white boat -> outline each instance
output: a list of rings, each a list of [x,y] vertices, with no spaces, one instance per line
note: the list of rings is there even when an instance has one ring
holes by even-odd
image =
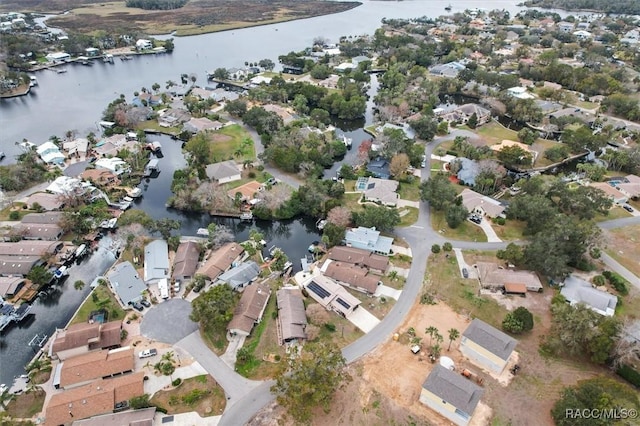
[[[116,227],[117,219],[118,218],[112,218],[101,222],[100,227],[100,228],[107,229],[113,229]]]
[[[30,81],[30,87],[33,87],[38,85],[38,82],[36,77],[32,75],[30,77],[29,75]]]
[[[155,153],[158,152],[159,152],[163,149],[160,143],[161,142],[155,141],[148,144],[147,145],[147,149],[148,149]]]
[[[82,245],[78,246],[74,254],[74,258],[78,259],[79,258],[80,258],[86,254],[87,247],[86,244],[80,244]]]
[[[9,390],[8,389],[7,385],[3,383],[4,384],[0,384],[0,394],[4,394],[4,393]]]
[[[61,266],[54,272],[54,278],[59,280],[60,279],[67,275],[68,275],[68,270],[67,266],[63,266],[65,265]]]
[[[128,196],[124,196],[126,197],[123,197],[123,201],[131,203],[132,201],[133,203],[133,198]]]
[[[137,198],[141,196],[143,191],[139,188],[137,187],[127,191],[127,196],[133,198]]]
[[[206,228],[199,228],[196,232],[197,235],[204,236],[209,236],[209,230]]]
[[[65,68],[60,68],[56,69],[56,72],[59,74],[68,72],[67,71],[67,69]]]

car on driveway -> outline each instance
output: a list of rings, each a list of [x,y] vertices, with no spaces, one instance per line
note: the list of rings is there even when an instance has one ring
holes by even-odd
[[[464,278],[469,278],[469,273],[467,269],[468,268],[462,268],[462,274]]]
[[[139,302],[135,301],[137,302],[132,302],[131,304],[133,308],[141,312],[144,310],[144,306]]]
[[[145,307],[149,308],[151,307],[151,303],[146,299],[142,299],[140,302],[140,304],[141,304]]]
[[[273,186],[277,184],[278,183],[276,179],[272,177],[273,178],[269,178],[265,183],[267,185]]]
[[[149,349],[147,349],[140,352],[139,353],[139,358],[141,359],[155,356],[156,354],[157,356],[157,350],[153,348]]]
[[[633,207],[629,206],[631,205],[626,204],[625,203],[622,207],[627,211],[632,213],[634,211]]]
[[[469,220],[473,222],[473,223],[480,224],[482,220],[482,218],[480,216],[476,215],[471,215],[469,218]]]

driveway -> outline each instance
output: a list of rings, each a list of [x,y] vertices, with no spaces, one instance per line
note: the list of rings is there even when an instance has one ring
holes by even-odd
[[[360,306],[354,311],[346,318],[357,327],[365,333],[368,333],[376,327],[381,321],[361,306]]]
[[[242,348],[246,338],[246,336],[235,335],[229,339],[229,343],[225,352],[220,358],[227,364],[230,368],[235,369],[235,364],[237,360],[237,351]]]
[[[479,224],[476,224],[481,227],[487,237],[489,243],[490,242],[502,242],[502,241],[497,235],[492,227],[490,223],[490,220],[485,217]]]
[[[402,290],[398,290],[388,286],[384,285],[379,285],[374,295],[374,296],[378,297],[383,296],[392,298],[396,300],[398,300],[402,292]]]
[[[454,248],[453,250],[456,256],[457,261],[460,274],[460,276],[464,278],[462,271],[463,268],[466,268],[469,274],[469,278],[477,278],[477,276],[476,269],[466,263],[463,256],[462,250],[458,248]]]
[[[141,334],[148,338],[166,343],[173,344],[179,341],[185,337],[198,330],[199,326],[189,318],[191,311],[191,306],[189,302],[181,299],[170,299],[149,309],[145,314],[140,327]]]

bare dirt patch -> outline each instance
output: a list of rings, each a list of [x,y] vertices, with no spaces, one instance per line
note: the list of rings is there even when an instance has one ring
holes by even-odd
[[[6,411],[12,418],[30,418],[41,412],[44,404],[45,396],[46,395],[44,390],[38,388],[14,397],[7,405]]]
[[[230,136],[218,133],[215,133],[211,135],[210,138],[212,142],[220,142],[218,143],[226,142],[230,141],[232,139]]]

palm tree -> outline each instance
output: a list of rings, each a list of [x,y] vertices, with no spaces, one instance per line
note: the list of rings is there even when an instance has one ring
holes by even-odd
[[[434,336],[435,335],[439,332],[438,331],[437,327],[432,326],[428,326],[430,327],[426,328],[425,333],[429,335],[430,337],[430,347],[432,344],[432,340]]]
[[[455,340],[460,337],[460,332],[456,329],[454,328],[452,328],[448,330],[449,343],[447,351],[449,351],[452,343]]]

